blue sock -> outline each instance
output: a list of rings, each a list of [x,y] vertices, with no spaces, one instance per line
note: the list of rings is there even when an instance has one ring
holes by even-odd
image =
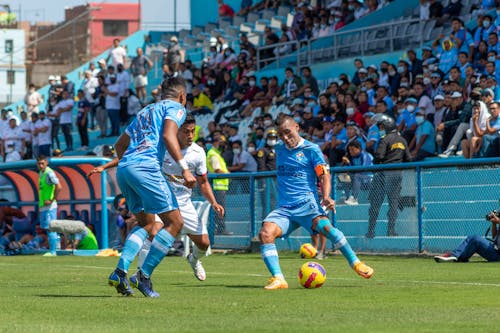
[[[145,239],[149,236],[146,230],[140,227],[135,227],[130,233],[125,242],[125,244],[120,257],[117,267],[124,272],[127,273],[130,265],[141,248]]]
[[[261,250],[261,255],[268,270],[269,270],[273,277],[279,277],[284,278],[280,267],[278,254],[275,243],[271,244],[262,244],[260,248]]]
[[[332,226],[329,220],[323,218],[318,221],[317,228],[318,232],[323,233],[327,238],[331,240],[335,249],[339,249],[346,259],[351,267],[359,260],[347,241],[343,233],[338,229]]]
[[[55,254],[56,254],[58,236],[56,232],[48,232],[48,237],[49,249],[50,253]]]
[[[162,229],[154,238],[151,244],[150,250],[141,268],[142,273],[147,277],[150,277],[154,270],[169,251],[175,239],[166,229]]]

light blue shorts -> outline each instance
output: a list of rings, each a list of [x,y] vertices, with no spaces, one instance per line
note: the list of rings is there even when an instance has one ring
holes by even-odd
[[[133,213],[138,213],[142,211],[155,214],[162,213],[174,210],[178,208],[178,203],[160,169],[148,163],[143,163],[131,164],[117,168],[117,178],[118,184],[122,192],[126,199],[128,207]]]
[[[283,232],[281,237],[286,238],[295,230],[301,226],[313,234],[318,233],[312,229],[312,222],[314,218],[322,215],[326,216],[327,215],[314,197],[310,197],[296,205],[289,207],[282,206],[272,211],[264,220],[264,222],[270,222],[279,226]]]
[[[40,216],[40,228],[48,230],[49,228],[50,221],[57,219],[57,207],[55,208],[46,210],[42,210],[39,212]]]

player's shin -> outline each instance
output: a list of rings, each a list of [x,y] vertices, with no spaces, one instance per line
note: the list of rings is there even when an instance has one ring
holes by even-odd
[[[126,273],[131,263],[141,248],[145,239],[149,236],[146,230],[142,228],[137,226],[130,233],[126,241],[117,266],[119,269]]]
[[[206,256],[207,252],[207,250],[203,250],[199,248],[197,247],[199,246],[194,246],[193,251],[193,258],[197,260],[198,260]]]
[[[338,229],[333,226],[328,219],[324,218],[320,218],[317,224],[317,231],[323,234],[331,241],[334,246],[334,249],[338,249],[344,256],[348,262],[351,267],[357,262],[359,262],[359,260],[342,232]]]
[[[261,250],[261,255],[263,259],[266,266],[270,272],[273,277],[277,277],[284,278],[280,267],[278,254],[275,243],[271,244],[262,244],[260,248]]]
[[[176,238],[170,234],[166,229],[161,229],[157,234],[153,240],[151,246],[150,250],[141,268],[142,273],[149,278],[157,266],[166,255]]]
[[[49,231],[51,232],[48,232],[48,237],[49,249],[50,253],[54,254],[56,253],[58,237],[57,233],[53,231]]]

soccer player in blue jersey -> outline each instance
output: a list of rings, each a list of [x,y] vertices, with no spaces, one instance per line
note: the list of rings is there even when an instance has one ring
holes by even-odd
[[[161,166],[166,148],[172,157],[182,170],[182,176],[187,187],[193,188],[197,180],[189,170],[187,163],[182,156],[177,136],[178,129],[183,123],[186,117],[186,98],[185,79],[178,77],[171,77],[164,80],[161,87],[162,100],[154,104],[149,105],[139,112],[134,120],[117,140],[115,147],[119,160],[117,172],[117,181],[130,209],[138,219],[139,225],[131,231],[126,241],[116,269],[110,275],[108,281],[110,285],[115,286],[118,292],[124,295],[129,295],[133,293],[127,278],[127,273],[130,265],[141,248],[144,241],[152,231],[155,223],[155,213],[159,216],[164,224],[164,228],[157,233],[152,242],[150,251],[138,273],[130,277],[130,282],[147,297],[156,297],[160,296],[153,289],[150,277],[156,267],[168,252],[177,235],[183,226],[183,222],[176,199],[161,171]]]
[[[365,278],[369,278],[373,275],[374,270],[359,260],[347,241],[343,233],[331,224],[322,206],[335,212],[335,201],[330,198],[331,188],[331,178],[328,166],[318,146],[304,139],[299,136],[299,126],[290,115],[281,115],[278,120],[278,135],[282,142],[275,146],[276,152],[277,178],[279,198],[278,208],[273,211],[264,219],[259,235],[261,242],[261,254],[265,264],[272,276],[265,288],[266,290],[287,289],[288,285],[281,270],[275,242],[276,237],[286,237],[293,231],[301,226],[313,233],[317,232],[325,235],[334,245],[335,249],[339,249],[355,272]],[[318,195],[316,182],[319,177],[322,187],[322,199]]]

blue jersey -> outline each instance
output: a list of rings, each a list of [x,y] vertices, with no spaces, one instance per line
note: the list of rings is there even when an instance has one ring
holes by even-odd
[[[307,140],[303,140],[296,148],[292,149],[287,148],[286,145],[280,142],[275,146],[276,156],[277,179],[279,195],[279,207],[293,207],[308,199],[312,193],[319,202],[317,191],[317,176],[315,170],[316,166],[321,165],[328,166],[319,147],[315,144]]]
[[[139,112],[134,120],[127,128],[125,132],[130,138],[130,142],[128,147],[119,163],[119,167],[142,162],[149,161],[156,163],[159,169],[165,153],[165,147],[162,136],[165,120],[173,120],[179,128],[184,122],[186,115],[186,111],[183,105],[177,102],[170,100],[163,100],[147,106]]]

